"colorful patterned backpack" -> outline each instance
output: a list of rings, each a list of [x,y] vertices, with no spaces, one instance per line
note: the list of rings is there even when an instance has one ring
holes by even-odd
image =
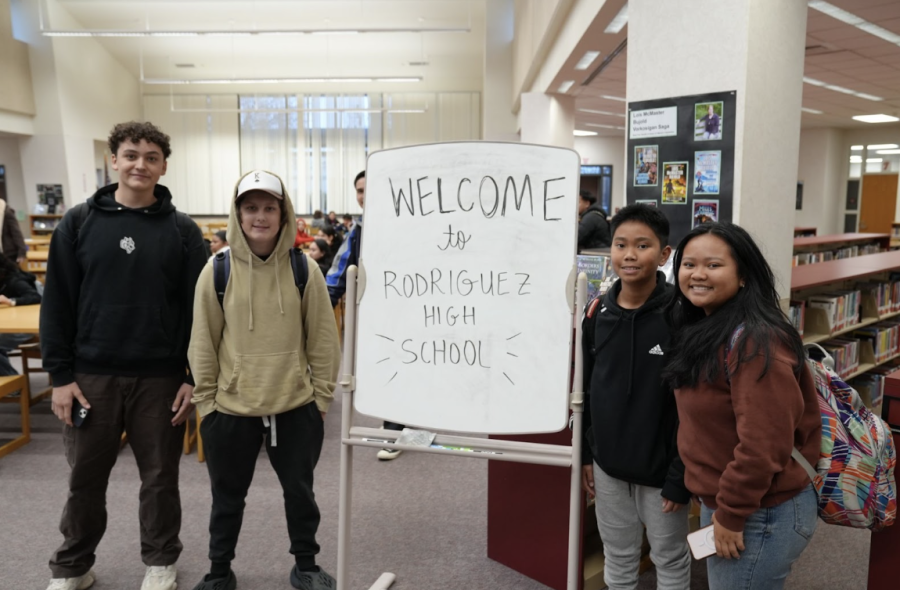
[[[891,431],[885,422],[866,408],[857,392],[833,371],[833,359],[819,345],[808,345],[807,350],[807,364],[815,382],[822,422],[822,438],[820,456],[815,470],[795,447],[791,455],[807,472],[817,491],[819,517],[828,524],[868,529],[878,531],[894,523],[897,509],[895,476],[896,454]],[[740,326],[732,336],[730,345],[726,347],[726,357],[743,330]],[[823,355],[822,361],[808,358],[811,349]]]

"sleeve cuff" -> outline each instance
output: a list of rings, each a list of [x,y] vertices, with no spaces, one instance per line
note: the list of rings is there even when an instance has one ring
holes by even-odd
[[[62,387],[70,384],[75,382],[74,372],[68,371],[64,371],[57,373],[51,374],[51,381],[53,387]]]
[[[316,397],[315,402],[320,412],[328,413],[329,409],[332,401],[327,401],[321,398]]]
[[[735,532],[743,532],[745,525],[746,518],[741,517],[725,511],[718,507],[714,514],[717,522],[729,530]]]
[[[662,497],[678,504],[686,504],[691,500],[692,494],[685,488],[666,480],[661,493]]]
[[[215,409],[215,403],[214,399],[212,400],[208,400],[197,403],[194,404],[196,408],[198,413],[202,418],[212,413]]]

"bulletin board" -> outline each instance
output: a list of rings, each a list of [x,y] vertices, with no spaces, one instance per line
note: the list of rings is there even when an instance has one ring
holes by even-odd
[[[628,103],[628,136],[626,200],[628,204],[641,203],[658,207],[665,213],[670,223],[670,244],[675,245],[696,225],[709,221],[732,222],[733,210],[736,92],[731,91]]]

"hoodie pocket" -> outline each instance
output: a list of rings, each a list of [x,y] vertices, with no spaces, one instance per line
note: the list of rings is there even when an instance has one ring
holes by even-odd
[[[227,393],[236,394],[248,409],[264,409],[272,405],[271,401],[292,396],[298,392],[301,382],[301,375],[298,351],[257,355],[236,354],[234,371],[230,382],[226,389]]]
[[[107,361],[114,359],[121,361],[158,360],[173,357],[175,346],[163,327],[162,307],[156,306],[120,305],[104,305],[89,309],[84,322],[81,324],[77,338],[78,355],[88,360]]]

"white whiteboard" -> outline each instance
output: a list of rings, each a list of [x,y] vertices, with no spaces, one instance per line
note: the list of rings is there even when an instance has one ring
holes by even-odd
[[[577,202],[580,162],[576,152],[561,148],[512,143],[460,142],[387,149],[368,156],[361,259],[367,280],[358,311],[356,409],[365,414],[413,426],[473,433],[523,433],[556,432],[564,428],[568,417],[568,384],[573,320],[566,285],[575,260],[577,237]]]

